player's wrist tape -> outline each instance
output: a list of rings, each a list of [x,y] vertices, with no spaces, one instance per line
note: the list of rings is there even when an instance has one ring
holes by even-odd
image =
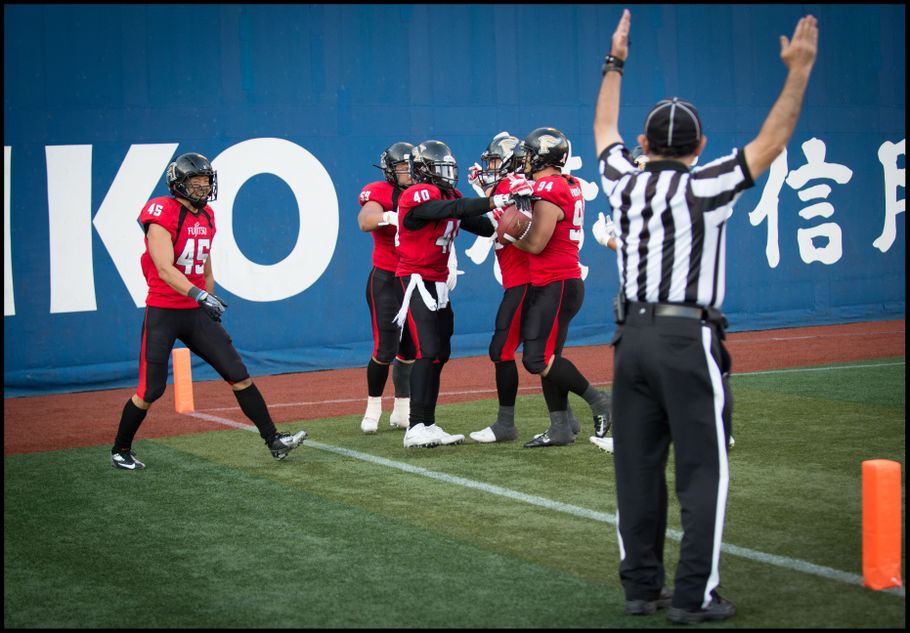
[[[206,296],[208,296],[207,292],[193,285],[189,291],[188,290],[187,296],[191,298],[200,303],[205,300]]]
[[[607,54],[604,58],[602,69],[602,76],[605,76],[608,72],[613,71],[617,72],[621,75],[623,75],[624,67],[624,60],[614,56],[611,54]]]

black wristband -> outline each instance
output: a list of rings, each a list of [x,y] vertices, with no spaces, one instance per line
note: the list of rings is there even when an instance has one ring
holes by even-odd
[[[607,54],[604,59],[602,70],[602,76],[605,76],[608,72],[613,71],[617,72],[621,75],[623,74],[624,66],[624,60],[621,59],[610,54]]]

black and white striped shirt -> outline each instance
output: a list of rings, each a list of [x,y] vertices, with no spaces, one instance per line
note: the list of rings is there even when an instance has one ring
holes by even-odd
[[[690,170],[677,161],[652,161],[641,171],[634,164],[627,148],[619,142],[605,148],[599,160],[603,189],[609,199],[618,233],[617,261],[621,290],[627,300],[654,303],[680,303],[721,308],[725,290],[725,223],[732,213],[732,208],[744,190],[754,185],[742,151],[737,149],[727,156]]]

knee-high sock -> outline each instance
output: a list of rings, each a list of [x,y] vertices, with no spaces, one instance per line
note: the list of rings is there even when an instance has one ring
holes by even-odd
[[[248,387],[239,391],[233,391],[243,413],[255,424],[262,438],[267,442],[274,436],[277,431],[270,416],[267,406],[261,394],[255,384],[252,384]]]
[[[495,375],[498,398],[500,407],[514,407],[516,399],[519,383],[519,377],[516,362],[512,360],[510,361],[501,361],[495,363]]]
[[[396,359],[392,365],[392,374],[396,398],[409,398],[411,393],[410,388],[410,379],[413,363],[405,363]]]
[[[371,397],[380,397],[382,396],[389,372],[389,365],[378,363],[371,358],[368,364],[367,369],[368,395]]]
[[[130,398],[124,406],[121,417],[114,445],[115,450],[125,452],[130,450],[132,442],[137,431],[147,414],[148,410],[137,407]]]
[[[549,412],[562,411],[566,411],[568,406],[568,390],[564,389],[555,381],[550,379],[549,375],[546,377],[541,376],[541,383],[547,407]]]

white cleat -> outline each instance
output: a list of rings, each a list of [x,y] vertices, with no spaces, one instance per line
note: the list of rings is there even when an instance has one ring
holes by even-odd
[[[728,449],[732,449],[735,445],[735,441],[733,436],[730,436],[728,443]]]
[[[469,437],[473,440],[480,443],[494,443],[497,441],[494,433],[490,427],[486,427],[486,428],[480,431],[470,433]]]
[[[367,434],[376,433],[378,428],[378,419],[364,417],[361,422],[360,426],[362,431]]]
[[[613,455],[614,451],[614,443],[613,438],[608,437],[604,437],[590,436],[589,440],[593,444],[602,450]]]
[[[438,435],[427,427],[421,422],[406,431],[403,441],[404,448],[421,447],[428,448],[437,446],[440,442]]]
[[[391,427],[396,428],[407,429],[409,426],[410,404],[410,398],[395,398],[395,402],[393,410],[391,414],[389,422]]]
[[[463,443],[465,437],[461,434],[452,435],[447,433],[437,424],[434,424],[428,427],[430,432],[435,434],[439,439],[439,445],[457,445]]]

